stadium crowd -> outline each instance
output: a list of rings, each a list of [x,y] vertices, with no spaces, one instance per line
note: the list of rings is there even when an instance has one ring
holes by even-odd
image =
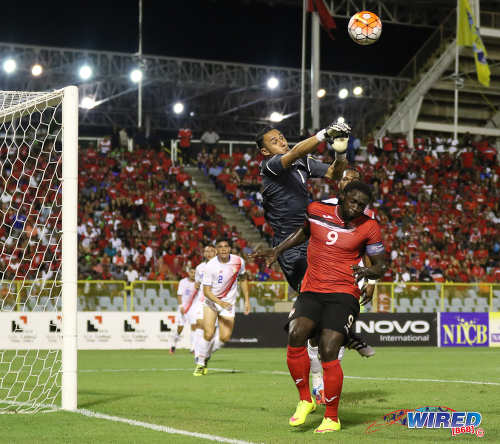
[[[373,205],[383,228],[384,241],[391,256],[391,265],[383,280],[387,281],[462,282],[500,282],[500,238],[499,234],[500,212],[500,167],[497,162],[497,150],[486,140],[475,142],[466,136],[460,145],[445,137],[416,137],[413,149],[404,137],[385,137],[379,147],[370,139],[365,150],[359,150],[359,140],[353,140],[350,144],[348,155],[352,165],[360,171],[363,180],[372,185],[375,197]],[[239,207],[267,239],[271,236],[271,230],[264,220],[260,190],[261,180],[258,167],[262,157],[259,153],[248,150],[228,156],[202,151],[198,157],[198,165],[227,197],[232,204]],[[312,199],[317,200],[337,193],[336,184],[317,179],[310,188]],[[318,156],[326,162],[331,162],[332,156],[324,144],[318,148]]]
[[[261,269],[247,257],[251,250],[235,228],[228,225],[213,205],[207,202],[191,177],[179,166],[174,165],[165,151],[140,148],[137,144],[131,151],[116,146],[106,137],[97,148],[92,146],[80,151],[79,168],[79,279],[156,280],[177,280],[185,276],[187,268],[192,268],[202,261],[201,253],[204,245],[221,236],[232,240],[234,253],[243,256],[246,260],[251,279],[264,281],[269,279],[282,280],[280,269]]]
[[[411,150],[403,137],[385,137],[381,147],[368,140],[366,150],[356,150],[360,143],[351,143],[348,156],[365,181],[372,185],[375,197],[373,205],[384,231],[384,241],[391,256],[391,266],[383,280],[390,281],[500,282],[499,189],[500,168],[496,150],[485,140],[473,142],[465,138],[460,146],[445,138],[417,137]],[[103,139],[98,146],[90,146],[80,150],[78,230],[79,244],[79,279],[176,280],[184,276],[187,268],[196,266],[201,260],[202,246],[221,235],[233,241],[233,251],[245,258],[251,280],[283,280],[279,267],[266,268],[263,263],[249,259],[250,247],[234,227],[229,226],[197,188],[192,178],[179,165],[173,165],[167,153],[160,149],[142,148],[125,137],[112,137]],[[49,156],[42,156],[37,165],[22,147],[17,153],[5,153],[6,160],[2,175],[5,185],[1,198],[3,221],[0,231],[4,246],[1,258],[4,279],[41,277],[40,270],[50,279],[52,259],[57,255],[58,231],[51,207],[61,205],[56,179],[57,165]],[[262,156],[253,148],[229,155],[213,145],[207,145],[197,155],[198,166],[209,176],[234,206],[239,208],[260,231],[263,237],[269,239],[272,233],[263,215],[259,164]],[[337,193],[336,183],[316,179],[310,188],[311,199],[321,199]],[[330,151],[323,145],[318,148],[318,156],[328,163],[332,158]],[[40,269],[41,262],[49,265]]]

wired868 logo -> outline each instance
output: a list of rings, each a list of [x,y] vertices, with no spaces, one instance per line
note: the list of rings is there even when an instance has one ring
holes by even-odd
[[[411,410],[407,409],[398,410],[385,415],[382,422],[376,421],[367,427],[366,433],[372,433],[378,431],[383,427],[398,424],[411,429],[450,429],[452,437],[463,434],[471,434],[480,437],[484,437],[484,431],[480,426],[482,419],[482,415],[478,412],[468,412],[464,411],[458,412],[448,407],[436,406],[427,406]]]
[[[484,436],[484,431],[477,427],[481,424],[482,416],[479,412],[435,411],[418,411],[421,409],[407,412],[407,424],[408,428],[423,428],[434,429],[447,428],[451,429],[452,436],[466,433],[473,434],[479,437]]]

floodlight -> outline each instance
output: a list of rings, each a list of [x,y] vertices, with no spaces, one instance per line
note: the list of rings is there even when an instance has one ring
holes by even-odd
[[[39,64],[34,64],[32,67],[31,72],[33,76],[37,77],[41,75],[43,71],[43,67]]]
[[[80,107],[88,110],[94,108],[94,107],[96,103],[94,99],[94,98],[87,96],[83,98],[81,102]]]
[[[279,85],[279,81],[276,77],[272,77],[268,79],[267,83],[267,87],[270,89],[276,89]]]
[[[323,98],[326,94],[326,90],[323,88],[322,88],[317,91],[317,97],[319,98]]]
[[[3,62],[3,68],[6,73],[9,74],[13,73],[16,69],[17,68],[17,64],[15,60],[11,58],[8,59]]]
[[[132,82],[137,83],[141,81],[143,77],[143,74],[141,70],[136,68],[137,69],[132,70],[130,74],[130,78]]]
[[[356,96],[360,96],[363,92],[363,88],[360,86],[356,86],[353,90],[353,94]]]
[[[184,111],[184,107],[183,103],[179,102],[176,102],[173,106],[173,110],[175,114],[180,114]]]
[[[272,112],[270,116],[270,120],[273,122],[280,122],[282,121],[284,117],[283,114],[280,113],[275,111],[276,112]]]
[[[346,88],[342,88],[339,92],[338,95],[340,99],[345,99],[348,95],[349,93],[347,89]]]
[[[85,65],[81,67],[79,71],[79,75],[82,80],[88,80],[92,75],[92,69],[90,66],[86,65]]]

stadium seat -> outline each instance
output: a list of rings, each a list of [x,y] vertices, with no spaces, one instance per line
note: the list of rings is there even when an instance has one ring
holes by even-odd
[[[471,297],[466,297],[464,300],[464,307],[473,307],[475,304],[475,298]]]
[[[413,300],[413,304],[412,304],[414,308],[422,308],[424,304],[423,305],[423,300],[420,298],[414,298]]]
[[[409,307],[410,305],[410,300],[407,298],[399,298],[399,304],[397,304],[401,307]]]
[[[143,288],[134,288],[133,294],[134,292],[134,298],[138,296],[144,296],[145,292]]]
[[[450,306],[452,307],[450,308],[462,308],[463,304],[462,303],[462,299],[460,298],[454,297],[456,298],[452,298]]]

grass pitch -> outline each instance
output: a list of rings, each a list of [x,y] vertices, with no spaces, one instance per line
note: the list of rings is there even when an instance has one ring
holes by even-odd
[[[203,377],[192,377],[193,356],[185,351],[178,351],[174,356],[163,350],[143,351],[79,351],[79,408],[114,416],[183,430],[256,443],[312,443],[319,441],[358,443],[435,443],[456,440],[463,442],[475,441],[500,442],[500,349],[380,348],[372,359],[363,359],[354,351],[347,352],[342,364],[345,376],[339,415],[342,425],[342,431],[319,436],[312,433],[323,417],[324,406],[311,414],[303,426],[291,429],[287,423],[299,398],[287,370],[284,349],[222,349],[215,354],[210,362],[210,373]],[[201,443],[210,441],[196,437],[167,433],[127,424],[62,411],[50,413],[0,415],[0,443]],[[383,426],[376,433],[365,433],[371,423],[383,424],[383,415],[396,410],[438,405],[446,406],[458,411],[479,411],[482,415],[483,438],[467,435],[452,438],[449,430],[410,430],[398,424]],[[430,382],[421,379],[489,382],[495,384],[475,384],[460,382]]]

